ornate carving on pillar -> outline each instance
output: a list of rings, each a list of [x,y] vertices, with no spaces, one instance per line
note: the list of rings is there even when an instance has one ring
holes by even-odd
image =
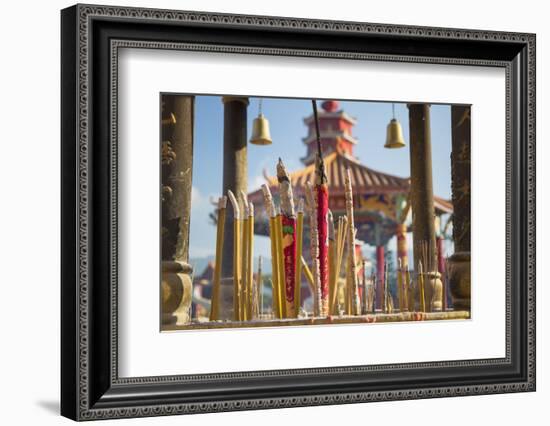
[[[470,220],[471,216],[471,176],[470,172],[471,150],[471,135],[470,106],[452,105],[451,110],[452,144],[451,165],[452,181],[453,221],[453,238],[456,252],[449,258],[448,263],[449,284],[454,307],[455,310],[470,310],[471,260],[470,256],[471,240]]]
[[[190,265],[184,262],[170,261],[162,261],[162,280],[161,284],[162,306],[162,324],[184,325],[190,322],[190,308],[192,300],[192,269]]]
[[[162,255],[162,281],[161,285],[162,305],[162,323],[182,325],[189,322],[192,288],[192,267],[188,264],[189,256],[189,232],[191,201],[193,141],[194,97],[190,96],[168,95],[162,95],[161,144],[161,163],[162,185],[161,193],[162,211],[161,247]]]

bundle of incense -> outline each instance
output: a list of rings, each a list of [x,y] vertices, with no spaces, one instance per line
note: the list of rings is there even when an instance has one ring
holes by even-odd
[[[351,173],[349,168],[347,167],[345,177],[345,195],[346,213],[348,221],[348,256],[350,256],[350,289],[353,299],[352,301],[351,312],[353,316],[359,314],[359,309],[357,297],[358,293],[357,272],[356,267],[355,238],[354,213],[352,187],[351,182]]]
[[[242,239],[241,268],[240,304],[240,317],[241,321],[245,321],[249,319],[247,316],[249,296],[248,291],[248,260],[249,242],[250,240],[248,235],[249,231],[249,223],[248,204],[247,197],[243,190],[239,194],[240,207],[241,211]]]
[[[296,270],[297,251],[296,236],[296,217],[295,213],[292,187],[289,175],[280,157],[277,166],[277,177],[279,185],[282,227],[282,244],[284,268],[284,274],[285,316],[289,318],[296,318],[298,312],[295,306]]]
[[[329,242],[328,249],[329,271],[329,313],[333,313],[332,309],[332,302],[335,297],[337,289],[336,286],[337,282],[335,272],[336,274],[336,252],[335,231],[333,215],[331,210],[329,210],[328,215],[328,234]]]
[[[312,262],[312,272],[314,288],[313,297],[313,308],[314,316],[321,316],[321,294],[319,260],[319,237],[316,211],[315,204],[315,198],[313,186],[310,182],[306,182],[306,200],[308,205],[310,220],[310,247]]]
[[[404,273],[405,287],[406,296],[407,310],[412,312],[415,310],[414,287],[413,283],[411,280],[411,276],[410,271],[408,268],[408,264],[407,266],[406,264]]]
[[[285,285],[285,269],[284,258],[283,235],[283,226],[282,215],[280,207],[276,207],[276,237],[277,255],[278,277],[278,288],[280,308],[281,314],[281,318],[286,318]]]
[[[221,196],[218,201],[217,231],[216,244],[216,249],[212,296],[211,301],[210,321],[214,321],[219,319],[219,302],[220,294],[221,272],[224,237],[225,220],[226,216],[227,196]]]
[[[298,203],[297,215],[296,234],[296,259],[298,259],[296,263],[295,289],[294,300],[294,308],[297,315],[298,315],[300,309],[301,303],[301,276],[302,262],[298,260],[302,259],[303,239],[303,231],[304,209],[304,201],[301,197]]]
[[[233,223],[234,227],[233,244],[233,284],[234,288],[233,297],[233,320],[238,321],[242,318],[240,317],[241,309],[240,293],[241,279],[241,222],[239,206],[234,194],[229,189],[228,196],[233,208],[234,214],[234,218]]]
[[[264,184],[261,188],[263,193],[266,207],[266,211],[269,218],[269,234],[271,245],[272,280],[273,295],[272,296],[272,304],[273,314],[275,318],[282,318],[281,302],[282,300],[279,290],[279,269],[277,261],[278,257],[277,240],[276,236],[277,232],[276,219],[276,211],[271,192],[268,185]]]
[[[340,216],[338,219],[338,223],[336,233],[336,260],[334,276],[335,276],[335,286],[336,288],[333,297],[331,301],[331,310],[330,310],[333,314],[337,314],[337,302],[339,290],[339,280],[345,245],[347,234],[347,218],[344,216]]]
[[[319,270],[321,291],[320,310],[320,314],[324,316],[328,315],[329,303],[329,275],[328,248],[329,244],[328,237],[328,201],[329,197],[328,190],[328,181],[325,170],[322,154],[318,114],[316,101],[312,100],[316,133],[317,147],[317,151],[315,173],[315,205],[317,218],[319,261]]]

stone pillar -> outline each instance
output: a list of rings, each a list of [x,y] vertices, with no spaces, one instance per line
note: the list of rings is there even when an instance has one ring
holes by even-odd
[[[227,96],[221,98],[224,105],[223,168],[223,186],[222,191],[225,196],[230,189],[237,197],[242,191],[248,193],[247,142],[247,109],[249,102],[248,98]],[[228,204],[226,215],[226,223],[224,235],[224,242],[222,266],[222,278],[220,292],[220,319],[231,319],[233,310],[233,208]]]
[[[454,105],[451,109],[452,143],[451,165],[452,179],[453,225],[454,254],[448,260],[449,285],[453,304],[455,310],[470,310],[471,265],[470,252],[471,247],[470,222],[471,213],[470,208],[471,189],[470,170],[471,148],[471,135],[470,106]]]
[[[161,174],[162,184],[161,193],[162,207],[161,218],[162,222],[161,231],[162,280],[161,284],[162,308],[162,324],[184,325],[190,321],[190,314],[192,286],[192,269],[189,263],[189,232],[191,201],[194,111],[194,97],[186,96],[162,95],[161,144]]]
[[[422,259],[425,275],[425,305],[428,312],[435,310],[441,310],[441,288],[442,284],[437,271],[436,243],[435,234],[435,214],[433,196],[432,165],[430,120],[430,104],[409,104],[409,111],[411,183],[411,204],[413,216],[413,238],[414,268],[418,274],[418,264]],[[422,254],[423,246],[427,251],[427,256]]]

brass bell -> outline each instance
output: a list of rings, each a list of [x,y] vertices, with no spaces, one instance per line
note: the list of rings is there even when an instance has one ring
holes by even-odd
[[[405,143],[402,132],[402,128],[399,122],[393,117],[387,127],[387,135],[386,142],[384,146],[386,148],[401,148],[405,146]]]
[[[272,140],[270,134],[269,125],[268,121],[262,113],[260,113],[257,118],[254,119],[252,127],[252,134],[250,140],[250,144],[261,145],[267,145],[272,144]]]

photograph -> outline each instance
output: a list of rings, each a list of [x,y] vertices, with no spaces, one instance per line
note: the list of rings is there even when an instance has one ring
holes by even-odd
[[[160,225],[160,331],[227,328],[313,326],[407,322],[411,328],[419,321],[470,320],[470,193],[471,105],[324,99],[286,98],[228,94],[212,95],[161,92],[159,101]]]

